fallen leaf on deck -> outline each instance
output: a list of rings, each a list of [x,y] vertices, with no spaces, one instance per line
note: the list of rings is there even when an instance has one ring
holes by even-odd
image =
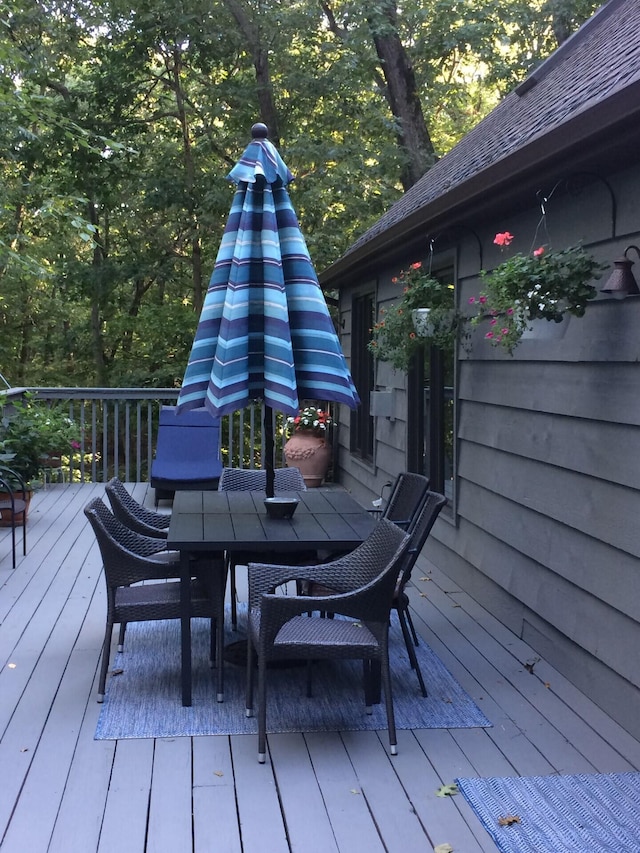
[[[223,771],[219,770],[215,771],[214,770],[214,775],[218,776],[219,777],[223,777],[224,775]]]
[[[501,826],[510,826],[516,823],[520,823],[521,821],[519,817],[520,816],[508,815],[498,819],[498,824]]]
[[[544,685],[545,688],[550,689],[550,684],[549,682],[545,682]]]
[[[530,660],[529,660],[524,663],[524,668],[531,674],[533,674],[534,668],[536,663],[540,661],[540,657],[536,657]]]
[[[432,579],[432,578],[424,576],[419,578],[420,581],[431,581]]]
[[[448,843],[438,844],[434,849],[434,853],[454,853],[454,848]]]
[[[421,592],[418,594],[422,597],[427,597],[427,594],[423,592]]]
[[[122,669],[113,669],[111,672],[111,676],[117,676],[123,674],[124,670]]]
[[[454,783],[446,785],[441,785],[439,789],[436,791],[436,795],[440,797],[452,796],[458,793],[458,786]]]
[[[361,792],[357,789],[351,789],[351,793],[354,794],[360,794]]]

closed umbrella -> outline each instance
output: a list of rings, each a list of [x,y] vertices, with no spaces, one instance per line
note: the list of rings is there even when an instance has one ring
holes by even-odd
[[[334,401],[354,408],[360,403],[286,187],[294,177],[268,138],[266,125],[258,124],[252,128],[252,140],[227,178],[238,184],[205,300],[178,400],[178,410],[206,406],[215,417],[232,412],[261,397],[265,407],[265,449],[264,466],[267,471],[267,496],[273,497],[273,450],[272,409],[291,415],[298,414],[301,398]]]

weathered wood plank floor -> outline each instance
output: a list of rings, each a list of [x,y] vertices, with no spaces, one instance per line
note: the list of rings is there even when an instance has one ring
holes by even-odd
[[[105,603],[99,554],[81,508],[92,496],[104,494],[101,486],[59,484],[34,496],[28,529],[28,555],[11,571],[9,530],[0,529],[0,847],[4,853],[199,853],[220,852],[373,853],[380,851],[414,853],[448,841],[456,853],[496,850],[461,796],[437,798],[435,789],[461,775],[521,775],[582,772],[617,772],[640,768],[640,745],[546,663],[538,661],[532,674],[522,665],[536,655],[424,559],[412,597],[416,627],[495,725],[488,729],[399,731],[399,756],[389,757],[385,732],[271,735],[268,764],[258,766],[254,736],[94,741],[99,708],[95,700],[97,669],[104,623]],[[134,495],[151,503],[146,485],[136,485]]]

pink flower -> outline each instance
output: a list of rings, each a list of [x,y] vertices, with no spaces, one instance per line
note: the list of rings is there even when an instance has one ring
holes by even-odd
[[[501,247],[510,245],[514,238],[514,236],[510,232],[506,231],[505,232],[497,233],[495,237],[493,243]]]
[[[422,265],[422,263],[420,262],[416,262],[410,265],[410,269],[415,270],[420,269]]]
[[[481,294],[478,301],[482,304],[484,305],[487,301],[487,297],[482,295]]]
[[[540,247],[533,251],[533,256],[536,257],[540,257],[545,253],[545,249],[542,245]]]
[[[508,308],[506,312],[508,316],[512,316],[514,313],[514,308],[510,307],[511,308]]]
[[[498,320],[494,317],[495,318],[491,319],[490,324],[491,326],[495,326],[498,322]]]
[[[485,334],[485,338],[487,339],[490,339],[494,337],[494,332],[490,331]]]
[[[468,301],[469,304],[474,304],[476,301],[475,297],[473,296],[469,298]]]
[[[501,331],[501,333],[503,336],[509,334],[509,331],[511,331],[507,328],[502,328]]]
[[[80,449],[81,446],[80,443],[74,440],[70,442],[72,448],[76,450]]]

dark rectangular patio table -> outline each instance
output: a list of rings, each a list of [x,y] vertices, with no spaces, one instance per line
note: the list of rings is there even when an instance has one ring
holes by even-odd
[[[325,550],[340,552],[353,551],[369,534],[375,525],[375,518],[345,490],[336,486],[328,486],[301,492],[278,492],[278,496],[296,496],[300,501],[292,519],[272,519],[267,516],[264,504],[265,492],[231,491],[176,492],[166,547],[180,552],[181,604],[182,705],[191,706],[191,636],[189,591],[191,572],[190,555],[225,550],[229,552],[255,552],[256,563],[267,553],[291,553],[296,551]]]

